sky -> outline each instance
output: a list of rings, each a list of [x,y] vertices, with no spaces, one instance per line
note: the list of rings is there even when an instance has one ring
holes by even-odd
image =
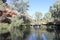
[[[41,12],[44,16],[45,13],[49,11],[49,7],[57,0],[29,0],[29,6],[28,10],[29,8],[28,13],[32,16],[33,16],[35,12]],[[6,1],[9,3],[9,0]]]

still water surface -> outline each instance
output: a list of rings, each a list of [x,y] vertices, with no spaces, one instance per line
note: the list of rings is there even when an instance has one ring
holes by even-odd
[[[47,40],[47,38],[45,34],[42,34],[38,36],[37,35],[36,33],[32,33],[29,37],[28,40]],[[39,39],[36,38],[40,37],[39,38]]]

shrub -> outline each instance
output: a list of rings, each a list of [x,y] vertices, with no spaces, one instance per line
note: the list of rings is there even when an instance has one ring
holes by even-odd
[[[44,25],[41,25],[40,29],[42,30],[46,30],[48,28]]]

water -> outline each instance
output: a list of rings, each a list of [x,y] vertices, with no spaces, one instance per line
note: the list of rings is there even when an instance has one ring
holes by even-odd
[[[38,39],[37,38],[37,37],[36,33],[32,33],[29,37],[28,40],[34,40],[40,40],[40,38]],[[40,37],[41,35],[41,40],[48,40],[47,39],[45,34],[41,34]]]
[[[37,40],[36,35],[37,34],[33,33],[29,36],[29,39],[27,40]]]
[[[45,34],[42,34],[41,36],[43,40],[47,40],[47,38]]]

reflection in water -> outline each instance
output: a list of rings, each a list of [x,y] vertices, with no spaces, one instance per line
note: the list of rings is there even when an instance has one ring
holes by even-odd
[[[37,36],[36,36],[36,33],[33,33],[30,35],[28,40],[37,40]],[[39,35],[41,36],[41,40],[47,40],[46,35],[44,34]],[[38,39],[38,40],[40,40],[40,39]],[[40,37],[39,38],[40,38]]]
[[[45,34],[43,34],[41,35],[42,39],[43,40],[47,40],[47,39]]]
[[[37,34],[33,33],[29,36],[29,39],[27,40],[37,40],[36,35]]]

